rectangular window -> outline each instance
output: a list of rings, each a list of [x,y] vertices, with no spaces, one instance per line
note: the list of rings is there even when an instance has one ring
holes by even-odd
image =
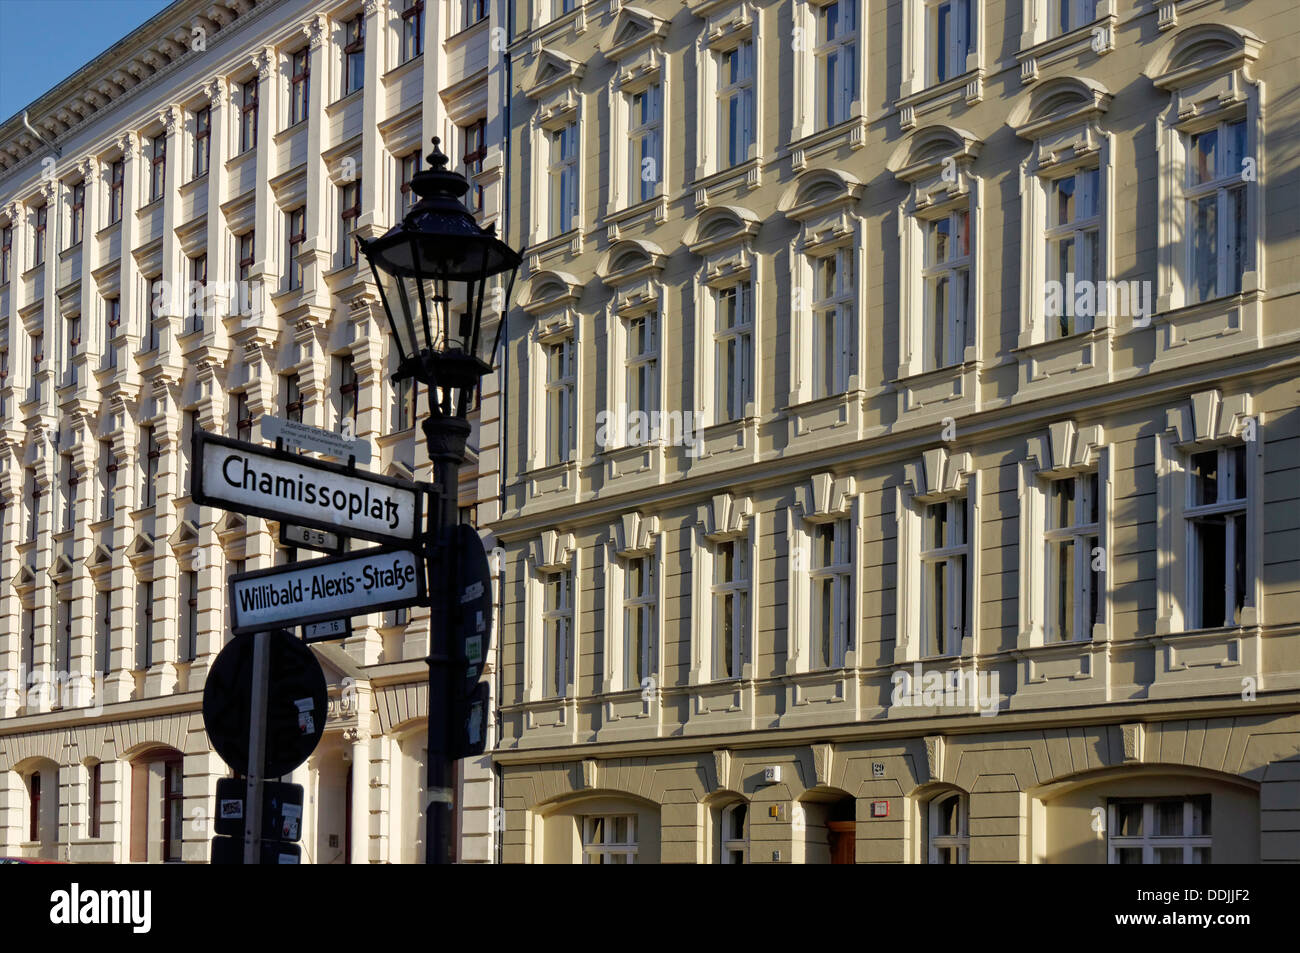
[[[754,45],[752,40],[745,40],[732,49],[718,54],[718,119],[720,168],[730,168],[748,160],[755,140],[754,71]]]
[[[0,232],[0,285],[8,283],[10,279],[10,273],[12,261],[12,239],[13,231],[12,226],[6,225]]]
[[[164,287],[161,275],[148,279],[148,292],[144,303],[145,311],[145,328],[147,340],[147,350],[156,350],[161,343],[159,322],[158,318],[164,315],[166,303],[163,296]]]
[[[44,358],[44,339],[42,333],[37,332],[30,335],[30,339],[33,369],[33,380],[28,397],[29,401],[40,401],[43,397],[42,389],[43,379],[41,375]]]
[[[562,128],[550,133],[550,158],[549,171],[550,193],[550,225],[552,236],[566,233],[577,226],[579,209],[578,182],[578,123],[570,123]]]
[[[422,160],[419,152],[415,151],[401,158],[399,165],[399,207],[398,214],[399,218],[404,217],[416,203],[419,197],[414,191],[411,184],[415,174],[420,171]]]
[[[1091,639],[1094,624],[1100,621],[1100,551],[1101,485],[1096,472],[1049,481],[1047,486],[1046,557],[1047,574],[1046,641],[1054,642]]]
[[[192,410],[182,411],[182,425],[181,466],[179,486],[179,491],[182,496],[187,496],[191,493],[193,465],[193,446],[195,433],[198,429],[197,418],[197,413]]]
[[[572,572],[565,570],[558,572],[545,574],[543,582],[544,599],[543,612],[543,696],[550,698],[567,696],[570,683],[573,619]]]
[[[150,138],[151,159],[150,164],[150,202],[162,199],[165,186],[166,154],[167,148],[167,136],[165,132],[161,132]]]
[[[23,631],[23,639],[20,648],[20,666],[31,672],[35,667],[35,613],[33,608],[24,607],[22,623]]]
[[[570,460],[575,449],[575,394],[574,341],[567,337],[544,345],[547,359],[546,382],[546,401],[547,465],[555,465]]]
[[[576,8],[577,0],[554,0],[554,8],[555,10],[554,17],[558,17],[573,11]]]
[[[641,688],[644,680],[650,676],[657,600],[655,581],[655,566],[650,556],[627,559],[625,567],[623,654],[624,674],[623,689],[630,690]]]
[[[967,626],[968,552],[967,501],[960,497],[926,505],[923,514],[921,560],[922,582],[922,628],[924,635],[923,652],[928,656],[958,655]]]
[[[1100,249],[1099,169],[1082,170],[1048,182],[1048,211],[1045,237],[1048,279],[1063,289],[1072,289],[1081,282],[1096,282],[1104,278]],[[1093,329],[1095,314],[1081,314],[1076,301],[1062,301],[1067,290],[1055,297],[1062,307],[1047,307],[1048,330],[1052,337],[1063,337]],[[1105,302],[1094,299],[1098,311]]]
[[[300,256],[302,244],[305,240],[305,207],[286,213],[287,251],[286,273],[289,290],[301,289],[303,280],[303,268]]]
[[[231,415],[233,431],[232,436],[240,440],[247,441],[251,439],[252,413],[246,392],[238,392],[232,396],[232,411]]]
[[[80,315],[72,315],[67,318],[65,323],[66,337],[64,381],[64,385],[75,385],[78,381],[78,366],[75,359],[80,352],[81,340],[81,320]]]
[[[104,362],[106,367],[114,369],[117,365],[117,349],[114,342],[119,332],[121,321],[121,306],[119,297],[105,298],[105,349]]]
[[[95,672],[105,676],[109,675],[111,652],[111,593],[106,590],[96,590],[96,634],[94,668]]]
[[[395,410],[395,429],[400,432],[413,428],[415,424],[417,392],[412,378],[407,377],[394,383],[396,405]]]
[[[339,403],[340,431],[348,436],[357,436],[359,388],[353,358],[348,356],[338,358]]]
[[[360,14],[345,23],[345,29],[343,89],[341,94],[345,96],[362,89],[364,82],[365,56],[365,33],[364,14]]]
[[[854,556],[852,523],[847,517],[828,522],[815,524],[812,531],[811,607],[812,613],[810,632],[810,668],[815,669],[839,668],[844,665],[846,651],[851,643],[853,603],[852,586],[852,567]]]
[[[924,280],[925,284],[924,301],[925,317],[924,338],[925,370],[932,370],[964,362],[971,297],[970,216],[969,210],[959,209],[939,218],[922,222],[925,234]]]
[[[310,76],[309,71],[309,49],[305,48],[291,55],[291,82],[288,125],[292,126],[306,119],[309,105]]]
[[[583,864],[634,864],[637,853],[637,815],[617,815],[613,816],[586,816],[582,818],[583,852]]]
[[[481,212],[483,208],[484,189],[475,181],[475,177],[482,172],[483,164],[487,154],[485,133],[486,127],[486,118],[480,118],[462,128],[464,147],[463,159],[465,167],[465,174],[471,185],[471,201],[468,206],[475,212]]]
[[[628,193],[630,202],[634,203],[648,200],[659,193],[661,177],[663,140],[663,119],[662,86],[655,84],[628,97],[629,113],[629,148]]]
[[[251,285],[251,273],[255,258],[255,238],[254,231],[250,231],[238,237],[238,246],[236,263],[238,280],[238,303],[239,313],[247,315],[251,313],[253,293]]]
[[[1096,18],[1096,0],[1049,0],[1049,37],[1067,33],[1093,22]]]
[[[647,414],[658,409],[658,312],[653,311],[625,319],[627,339],[626,364],[626,387],[627,407],[630,412],[642,412]]]
[[[422,54],[424,26],[424,0],[404,0],[404,5],[401,16],[402,20],[402,35],[401,62],[404,63]]]
[[[118,466],[111,440],[102,440],[100,444],[99,462],[100,472],[101,503],[100,520],[108,520],[113,518],[115,511],[115,498]]]
[[[45,262],[45,249],[47,225],[48,206],[41,206],[35,210],[35,224],[33,258],[33,266],[39,266]]]
[[[76,184],[72,188],[70,226],[69,239],[68,243],[70,247],[80,244],[83,240],[85,199],[85,182]]]
[[[90,767],[89,776],[89,795],[88,828],[87,833],[89,838],[97,840],[101,835],[103,784],[101,763],[96,763]]]
[[[205,327],[205,319],[207,300],[208,268],[206,253],[189,259],[189,286],[187,290],[187,327],[190,332],[202,332]]]
[[[1211,864],[1211,799],[1210,794],[1187,798],[1163,798],[1143,800],[1113,799],[1109,802],[1108,849],[1108,862],[1114,864]]]
[[[300,387],[300,379],[297,373],[285,376],[285,412],[286,418],[299,423],[303,423],[303,416],[304,402]]]
[[[146,670],[152,666],[153,654],[153,634],[152,630],[153,608],[153,581],[147,581],[137,584],[137,615],[135,660],[136,670]]]
[[[258,112],[259,78],[255,76],[241,84],[240,121],[240,136],[239,149],[241,154],[256,147],[258,134]]]
[[[187,571],[182,574],[180,595],[181,601],[180,661],[185,662],[193,661],[197,654],[198,612],[198,572]]]
[[[125,165],[124,160],[119,159],[111,164],[109,182],[109,225],[121,221],[123,210],[124,180],[124,173]]]
[[[1249,488],[1246,446],[1239,444],[1192,454],[1188,469],[1188,499],[1183,513],[1188,522],[1189,562],[1188,592],[1191,600],[1188,623],[1192,629],[1239,625],[1250,581],[1247,570]]]
[[[157,442],[154,426],[145,426],[143,430],[141,442],[143,454],[142,459],[142,488],[141,495],[142,507],[146,508],[154,506],[156,502],[156,493],[161,451]]]
[[[194,170],[192,176],[196,179],[208,174],[210,159],[211,129],[211,114],[209,106],[195,112]]]
[[[727,540],[716,544],[713,556],[713,582],[712,589],[714,642],[713,679],[736,678],[741,676],[748,633],[749,591],[749,561],[748,548],[744,540]]]
[[[856,272],[855,249],[841,248],[829,255],[813,259],[813,355],[814,398],[822,398],[843,393],[847,390],[856,365],[856,317],[854,303],[856,299]]]
[[[974,50],[975,28],[975,0],[941,0],[930,4],[928,16],[929,41],[927,47],[930,64],[929,71],[932,83],[940,83],[965,73],[968,54]]]
[[[462,28],[467,28],[479,22],[487,17],[489,13],[489,5],[488,0],[463,0],[463,9]]]
[[[339,186],[340,216],[340,262],[344,267],[355,263],[355,248],[352,233],[361,212],[361,183],[359,179]]]
[[[716,422],[741,420],[754,398],[753,389],[754,360],[753,349],[753,287],[748,281],[715,292],[715,302],[717,318],[715,337],[716,359]]]
[[[42,777],[39,772],[34,772],[29,778],[29,841],[38,844],[41,840],[41,826],[40,822],[41,802],[41,783]]]
[[[1187,136],[1187,184],[1185,193],[1187,209],[1188,301],[1193,303],[1240,292],[1242,276],[1251,265],[1247,232],[1246,184],[1242,175],[1243,161],[1247,156],[1247,127],[1245,119],[1223,123],[1202,132]]]
[[[54,634],[55,646],[54,667],[56,674],[68,674],[70,670],[71,650],[71,621],[72,605],[70,600],[59,598],[56,604],[56,630]],[[62,692],[60,687],[53,687],[55,695],[53,701],[62,702]]]
[[[858,100],[857,50],[858,36],[858,0],[835,0],[817,10],[817,46],[815,52],[817,64],[817,114],[824,129],[849,119],[853,102]]]
[[[76,526],[76,509],[79,475],[71,456],[63,456],[64,464],[64,501],[61,530],[63,532],[71,532]]]
[[[185,821],[183,783],[183,761],[179,758],[164,762],[163,833],[163,862],[176,862],[182,860],[182,849]]]

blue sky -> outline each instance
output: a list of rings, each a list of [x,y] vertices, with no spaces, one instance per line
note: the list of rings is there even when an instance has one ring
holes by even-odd
[[[170,4],[171,0],[0,0],[0,116],[0,122],[19,112],[50,89]]]

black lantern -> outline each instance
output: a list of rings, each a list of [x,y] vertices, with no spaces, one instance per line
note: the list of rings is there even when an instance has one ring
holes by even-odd
[[[360,248],[372,268],[398,350],[399,364],[393,379],[413,378],[428,387],[433,428],[460,432],[462,428],[451,421],[464,421],[478,392],[482,376],[490,372],[501,329],[501,321],[490,345],[481,334],[483,311],[492,277],[510,272],[501,309],[509,298],[521,256],[496,236],[495,227],[481,228],[461,200],[470,187],[464,176],[447,168],[449,158],[439,149],[440,139],[434,136],[428,168],[415,174],[410,184],[419,199],[402,221],[383,235],[373,240],[358,239]]]

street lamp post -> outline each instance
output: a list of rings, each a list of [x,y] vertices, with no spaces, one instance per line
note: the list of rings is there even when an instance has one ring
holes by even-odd
[[[394,382],[409,378],[426,386],[430,413],[423,425],[440,499],[430,509],[425,548],[431,595],[428,713],[428,771],[426,829],[426,863],[451,863],[452,806],[451,775],[454,692],[465,692],[464,680],[453,680],[451,635],[457,609],[457,550],[452,532],[459,521],[458,478],[471,426],[467,418],[478,396],[482,377],[490,371],[521,256],[496,236],[494,227],[481,228],[461,200],[470,187],[464,176],[447,168],[448,160],[435,136],[427,168],[414,175],[410,186],[420,198],[400,223],[378,238],[357,241],[374,274],[399,356]],[[482,333],[483,310],[492,278],[505,273],[509,275],[495,336],[489,345]]]

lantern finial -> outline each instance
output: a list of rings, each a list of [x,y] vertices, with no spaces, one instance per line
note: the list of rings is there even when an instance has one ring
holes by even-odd
[[[433,151],[428,155],[427,160],[430,168],[436,171],[441,171],[445,170],[448,164],[448,157],[440,150],[440,137],[434,136],[432,139],[433,147]]]

